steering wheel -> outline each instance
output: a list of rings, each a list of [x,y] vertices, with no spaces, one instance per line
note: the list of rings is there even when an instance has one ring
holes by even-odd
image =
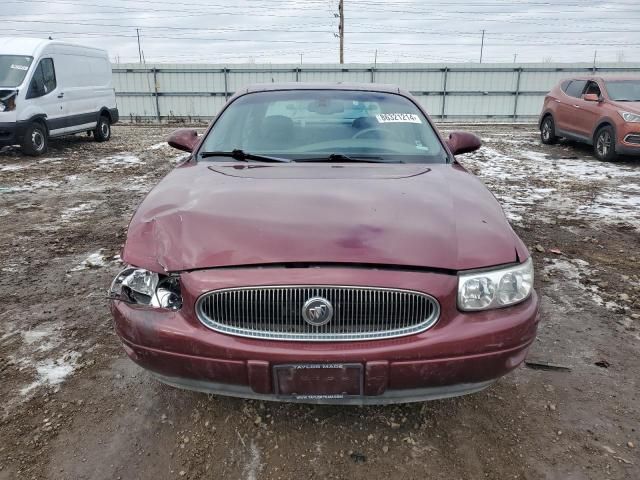
[[[352,139],[366,138],[377,138],[375,137],[370,137],[372,136],[364,137],[368,134],[375,132],[379,134],[378,138],[385,136],[390,137],[397,140],[400,140],[400,137],[394,132],[378,127],[370,127],[372,128],[367,128],[356,133],[352,137]]]

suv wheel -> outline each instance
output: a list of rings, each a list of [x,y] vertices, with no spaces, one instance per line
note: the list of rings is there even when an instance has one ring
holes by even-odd
[[[46,128],[41,123],[33,122],[26,129],[23,140],[21,144],[22,149],[25,154],[31,156],[39,156],[47,152],[48,146],[48,134]]]
[[[111,129],[110,122],[109,118],[105,115],[101,115],[98,121],[96,128],[94,132],[94,136],[95,140],[99,142],[108,141],[111,135]]]
[[[612,161],[616,159],[615,144],[615,134],[613,128],[610,126],[604,126],[597,131],[594,140],[594,154],[599,160],[606,161]]]
[[[549,114],[543,121],[540,128],[541,136],[541,140],[543,144],[551,145],[557,143],[558,138],[555,134],[555,127],[553,119]]]

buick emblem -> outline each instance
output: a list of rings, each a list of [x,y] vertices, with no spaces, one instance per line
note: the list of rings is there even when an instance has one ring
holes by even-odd
[[[333,316],[333,306],[329,301],[321,297],[313,297],[305,302],[302,308],[302,317],[307,323],[313,326],[320,326],[329,322]]]

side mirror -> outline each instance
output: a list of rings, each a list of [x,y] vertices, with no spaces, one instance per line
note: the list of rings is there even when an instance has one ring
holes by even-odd
[[[595,102],[599,102],[600,100],[600,99],[599,95],[595,94],[586,94],[582,96],[585,101]]]
[[[478,150],[481,146],[481,140],[476,135],[466,132],[452,132],[446,142],[453,155],[456,155],[468,153]]]
[[[172,147],[182,151],[193,152],[199,141],[198,135],[196,130],[192,129],[178,129],[172,133],[168,139],[168,144]]]

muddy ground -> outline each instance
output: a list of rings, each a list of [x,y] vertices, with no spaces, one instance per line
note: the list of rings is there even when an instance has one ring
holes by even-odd
[[[528,359],[568,367],[562,370],[539,370],[523,366],[483,392],[462,398],[398,406],[372,407],[308,406],[239,400],[177,390],[159,384],[126,358],[112,329],[104,291],[119,268],[118,256],[129,217],[145,194],[182,156],[162,143],[169,128],[117,126],[112,141],[101,145],[83,136],[51,142],[49,155],[39,159],[23,157],[15,148],[0,151],[0,479],[290,479],[294,478],[385,479],[639,479],[640,467],[640,159],[607,164],[594,160],[588,148],[573,144],[542,147],[533,126],[469,126],[484,139],[484,148],[459,160],[485,181],[502,203],[516,231],[533,250],[543,314],[538,337]]]

